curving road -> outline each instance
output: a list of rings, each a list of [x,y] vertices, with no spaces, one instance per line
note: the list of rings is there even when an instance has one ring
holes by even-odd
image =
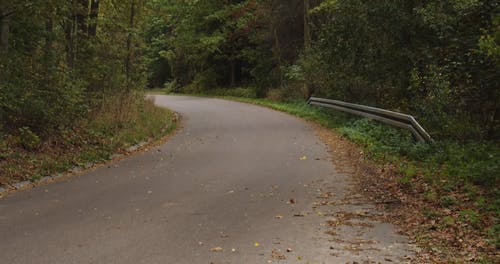
[[[333,199],[339,200],[346,196],[350,180],[346,175],[337,172],[330,161],[326,147],[316,138],[313,128],[303,121],[285,114],[257,106],[215,99],[178,96],[156,96],[156,103],[181,113],[183,128],[164,145],[68,180],[13,194],[0,200],[0,263],[35,263],[39,264],[70,263],[292,263],[342,263],[366,260],[400,262],[405,255],[411,255],[406,239],[394,233],[394,226],[376,221],[368,225],[351,225],[337,230],[337,237],[327,234],[328,228],[325,224],[329,217],[313,209],[319,194],[328,190]],[[359,207],[347,206],[349,210],[376,210],[369,205]],[[371,245],[364,250],[347,248],[357,243]]]

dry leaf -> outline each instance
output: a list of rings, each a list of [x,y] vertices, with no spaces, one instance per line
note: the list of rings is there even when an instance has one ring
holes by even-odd
[[[214,247],[210,249],[210,251],[215,252],[221,252],[223,249],[220,247]]]
[[[285,260],[286,258],[287,257],[278,251],[279,250],[273,249],[271,253],[271,257],[274,259],[281,260]]]

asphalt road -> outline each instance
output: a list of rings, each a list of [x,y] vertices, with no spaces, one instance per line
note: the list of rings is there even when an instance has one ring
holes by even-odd
[[[340,263],[368,260],[400,262],[405,255],[411,255],[406,238],[395,234],[393,226],[379,222],[362,225],[347,226],[338,230],[336,237],[328,233],[327,216],[311,208],[318,202],[318,195],[327,190],[333,194],[331,199],[341,199],[346,195],[350,177],[336,171],[330,160],[325,145],[318,140],[312,127],[303,121],[285,114],[257,106],[215,99],[177,96],[156,96],[156,103],[179,112],[182,117],[182,128],[165,144],[68,180],[12,194],[0,200],[0,263],[12,264],[21,263],[53,264],[58,263],[310,263]],[[368,205],[360,207],[336,208],[344,210],[375,210]]]

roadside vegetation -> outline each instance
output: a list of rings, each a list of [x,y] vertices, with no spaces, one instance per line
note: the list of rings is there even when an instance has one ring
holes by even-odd
[[[57,0],[41,1],[1,0],[0,8],[0,187],[27,180],[35,181],[43,177],[66,171],[76,166],[83,167],[108,159],[116,152],[124,152],[127,147],[141,142],[159,138],[171,131],[174,126],[172,113],[167,110],[158,108],[149,100],[145,100],[146,75],[144,70],[145,64],[140,55],[143,48],[143,40],[139,34],[147,11],[144,1],[100,1],[94,0],[64,1]]]
[[[153,100],[144,100],[137,98],[129,98],[127,102],[127,109],[109,109],[109,105],[116,108],[117,104],[109,104],[105,109],[101,109],[89,120],[82,120],[69,129],[59,131],[57,135],[51,135],[45,138],[41,138],[27,128],[20,128],[19,133],[3,135],[0,147],[0,186],[8,186],[18,182],[28,180],[34,182],[48,176],[52,176],[58,173],[62,173],[75,168],[87,168],[104,161],[110,160],[114,154],[127,154],[129,148],[141,143],[146,143],[158,140],[172,132],[176,125],[172,111],[154,106]]]

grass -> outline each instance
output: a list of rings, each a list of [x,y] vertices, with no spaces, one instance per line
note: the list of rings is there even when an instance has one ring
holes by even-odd
[[[98,109],[93,112],[91,118],[70,129],[65,129],[41,140],[38,136],[28,131],[23,131],[17,135],[2,135],[0,143],[0,186],[27,180],[35,182],[44,177],[67,171],[74,167],[87,167],[93,164],[108,160],[116,153],[125,152],[127,148],[144,141],[157,140],[173,131],[175,125],[173,113],[166,109],[156,107],[151,100],[145,100],[141,98],[133,97],[125,98],[111,97]]]

